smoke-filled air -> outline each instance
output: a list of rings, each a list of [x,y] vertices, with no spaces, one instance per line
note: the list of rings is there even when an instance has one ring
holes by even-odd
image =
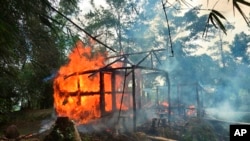
[[[0,7],[0,99],[0,127],[4,132],[0,134],[0,140],[76,141],[177,141],[216,141],[243,140],[250,132],[250,90],[249,86],[250,82],[250,2],[246,0],[211,1],[207,0],[107,0],[55,0],[51,1],[39,0],[35,2],[25,1],[18,2],[4,0]],[[247,127],[242,130],[237,129],[241,127]]]

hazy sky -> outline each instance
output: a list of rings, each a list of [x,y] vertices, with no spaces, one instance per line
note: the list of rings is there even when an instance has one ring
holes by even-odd
[[[235,25],[236,29],[232,31],[228,31],[228,32],[227,36],[223,35],[223,40],[225,41],[232,42],[233,39],[236,33],[243,31],[247,34],[250,34],[250,29],[247,25],[243,18],[239,13],[237,9],[233,10],[232,0],[222,0],[185,0],[188,1],[190,5],[194,6],[203,4],[202,9],[204,9],[199,12],[202,14],[207,14],[211,11],[205,9],[213,9],[213,8],[220,12],[226,17],[227,21],[231,23],[235,23]],[[83,13],[83,14],[88,12],[91,9],[90,0],[80,0],[80,6]],[[243,10],[247,16],[250,16],[250,8],[240,4],[240,7],[244,9]],[[105,6],[105,0],[94,0],[97,6],[100,5]],[[197,42],[201,42],[200,44],[205,47],[210,45],[211,47],[211,42],[214,42],[212,41],[208,41],[210,42],[205,43],[201,40],[197,40]],[[168,2],[172,3],[176,2],[176,0],[168,0]],[[187,7],[187,6],[183,8],[191,9],[193,7]],[[199,53],[208,51],[205,49]],[[159,4],[161,4],[161,0],[159,0]],[[226,51],[228,48],[229,47],[225,47]],[[214,41],[215,41],[219,39],[214,39]],[[245,0],[248,1],[250,2],[250,0]]]
[[[221,12],[227,19],[230,23],[236,23],[236,27],[240,27],[240,30],[249,32],[249,28],[241,15],[239,15],[239,13],[237,9],[236,8],[234,13],[233,10],[232,0],[223,0],[196,0],[194,1],[190,0],[186,0],[192,5],[198,5],[202,4],[204,9],[211,9],[213,8]],[[82,10],[83,13],[86,13],[91,9],[90,0],[80,0],[80,6]],[[250,14],[250,8],[243,5],[241,5],[239,6],[245,9],[243,10],[246,14],[248,17]],[[97,6],[100,5],[105,6],[105,0],[94,0]],[[207,13],[210,11],[203,10],[201,12]],[[177,0],[168,0],[169,2],[173,1],[174,2]],[[247,1],[249,0],[245,0]]]
[[[237,25],[236,26],[241,28],[245,28],[249,29],[249,28],[243,18],[239,13],[237,9],[234,9],[232,4],[232,0],[230,0],[228,3],[228,0],[218,0],[218,4],[216,0],[210,0],[208,6],[207,4],[203,4],[204,9],[205,8],[209,8],[211,9],[213,8],[221,12],[226,17],[229,22],[236,22]],[[250,8],[246,6],[239,4],[240,6],[248,17],[250,16]],[[202,1],[207,1],[205,0],[199,0]]]

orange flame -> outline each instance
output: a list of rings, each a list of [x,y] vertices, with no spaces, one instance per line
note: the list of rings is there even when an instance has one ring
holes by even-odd
[[[163,101],[161,104],[162,106],[167,107],[169,106],[169,103],[167,101]]]
[[[74,49],[69,55],[69,62],[65,65],[61,67],[56,78],[54,80],[54,105],[57,112],[58,116],[67,116],[71,119],[79,123],[87,123],[89,120],[100,117],[100,97],[99,93],[100,89],[100,80],[99,73],[91,73],[83,74],[83,72],[94,70],[97,70],[105,66],[106,59],[107,53],[94,52],[91,47],[87,46],[85,48],[81,41],[78,41]],[[108,91],[110,92],[112,88],[111,81],[111,74],[104,73],[104,88],[106,92]],[[105,94],[105,111],[110,112],[112,109],[112,94]],[[116,86],[115,86],[117,90],[121,88],[122,77],[120,75],[116,75]],[[120,106],[120,102],[121,94],[116,94],[116,104],[117,110]],[[127,110],[129,105],[122,104],[122,110]],[[121,64],[116,63],[113,65],[120,66]],[[90,94],[87,95],[87,93],[91,93],[92,91],[92,95]]]

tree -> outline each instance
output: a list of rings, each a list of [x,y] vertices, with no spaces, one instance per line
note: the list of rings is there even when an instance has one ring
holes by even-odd
[[[85,27],[91,34],[91,32],[101,38],[104,38],[105,42],[120,52],[124,52],[125,51],[129,41],[128,36],[126,36],[126,32],[134,22],[136,15],[134,10],[136,6],[134,2],[127,1],[123,0],[106,0],[107,6],[108,7],[103,7],[97,8],[93,0],[91,2],[91,3],[94,8],[94,10],[86,14],[85,17],[88,21]]]
[[[51,8],[52,2],[44,0],[28,1],[17,1],[13,0],[9,1],[4,0],[0,2],[1,6],[0,11],[0,59],[0,82],[1,90],[0,88],[1,113],[9,112],[15,110],[15,105],[19,105],[20,103],[27,108],[45,108],[53,106],[52,91],[52,84],[43,81],[44,78],[50,75],[52,71],[56,70],[65,59],[64,57],[65,49],[60,47],[65,46],[65,41],[60,38],[63,32],[61,28],[65,22],[63,23],[58,22],[53,10]],[[77,8],[73,8],[78,2],[74,0],[68,1],[61,0],[59,4],[65,14],[71,14],[71,12],[77,10]]]
[[[249,64],[249,55],[248,48],[250,43],[250,39],[249,35],[245,34],[247,33],[242,32],[238,34],[236,34],[236,36],[234,38],[232,45],[231,44],[230,49],[231,51],[233,56],[237,59],[239,59],[240,62],[245,64]]]

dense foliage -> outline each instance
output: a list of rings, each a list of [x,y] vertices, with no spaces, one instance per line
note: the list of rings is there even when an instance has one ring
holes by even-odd
[[[64,51],[67,41],[63,37],[64,35],[62,29],[63,19],[58,18],[56,14],[52,16],[53,11],[49,8],[52,3],[46,0],[28,1],[21,0],[21,1],[10,0],[12,1],[3,0],[1,1],[0,20],[0,59],[1,57],[0,66],[0,94],[0,102],[1,104],[0,113],[3,113],[15,110],[14,105],[18,105],[24,108],[46,108],[51,107],[53,103],[52,94],[53,93],[52,84],[48,81],[45,82],[44,79],[56,71],[65,58]],[[77,4],[77,1],[60,1],[59,6],[62,7],[61,11],[68,15],[75,11],[71,9]],[[58,21],[61,20],[59,25],[54,22]]]

